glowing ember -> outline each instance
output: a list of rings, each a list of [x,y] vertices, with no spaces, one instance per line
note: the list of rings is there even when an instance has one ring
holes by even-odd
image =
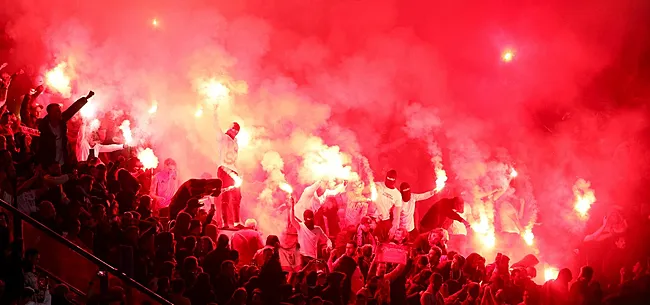
[[[374,201],[376,201],[378,194],[376,186],[374,182],[373,181],[370,185],[371,196],[371,200]]]
[[[532,246],[534,241],[534,235],[531,229],[526,229],[522,236],[527,245]]]
[[[435,172],[436,176],[436,183],[435,192],[440,192],[445,186],[447,180],[447,176],[445,170],[436,166]]]
[[[558,269],[553,267],[547,266],[544,270],[544,277],[545,281],[554,280],[556,279],[559,273],[559,271]]]
[[[148,111],[149,114],[153,114],[157,112],[158,106],[157,101],[153,101],[151,106],[149,110]]]
[[[236,138],[239,148],[241,148],[245,147],[250,143],[251,137],[250,133],[244,128],[242,126],[239,132],[236,137]]]
[[[511,168],[510,175],[510,177],[514,178],[517,177],[518,173],[517,172],[514,168]]]
[[[124,145],[125,144],[130,145],[133,141],[132,133],[131,130],[130,125],[130,121],[128,120],[126,120],[122,122],[122,123],[119,127],[119,128],[122,132],[123,137],[125,141]]]
[[[279,188],[289,194],[291,194],[293,193],[293,189],[289,184],[282,182],[284,183],[280,183]]]
[[[213,79],[203,82],[200,87],[200,92],[207,98],[207,102],[211,104],[217,104],[223,101],[227,101],[230,95],[230,89],[221,83]]]
[[[196,111],[194,115],[198,118],[202,116],[203,114],[203,107],[201,106],[199,106]]]
[[[151,148],[147,148],[145,149],[140,151],[137,155],[137,157],[142,164],[143,165],[143,169],[153,169],[157,168],[158,164],[158,159]]]
[[[67,65],[66,63],[61,63],[51,70],[47,72],[45,76],[46,80],[46,84],[51,88],[62,94],[65,97],[69,97],[71,93],[70,83],[71,81],[69,77],[65,72]]]
[[[514,59],[515,53],[514,55],[514,51],[510,50],[507,50],[502,53],[502,60],[505,62],[510,62]]]
[[[86,119],[90,119],[95,117],[97,112],[96,100],[92,100],[94,101],[90,101],[85,105],[81,108],[79,112],[82,117]]]
[[[234,181],[234,187],[240,187],[242,185],[243,181],[239,176],[234,173],[230,172],[229,175]]]
[[[152,25],[155,27],[157,27],[159,24],[158,20],[154,18],[152,21]]]
[[[596,201],[595,193],[590,187],[590,182],[589,182],[581,178],[576,181],[573,187],[573,191],[575,199],[575,203],[574,208],[578,214],[580,218],[586,218],[590,209],[592,204]]]

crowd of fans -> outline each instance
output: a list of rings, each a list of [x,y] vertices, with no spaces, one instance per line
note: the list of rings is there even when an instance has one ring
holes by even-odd
[[[321,218],[324,211],[307,209],[295,216],[296,204],[290,196],[286,205],[286,230],[263,238],[254,219],[248,219],[235,230],[220,231],[218,208],[201,198],[219,195],[221,185],[218,179],[192,179],[182,184],[170,200],[172,212],[156,204],[158,195],[149,194],[150,177],[142,174],[127,150],[117,157],[90,158],[78,163],[68,140],[67,124],[92,96],[93,91],[63,111],[58,104],[48,104],[44,118],[39,112],[43,109],[33,100],[43,88],[39,88],[24,98],[22,112],[17,115],[3,108],[0,129],[0,194],[4,200],[80,247],[112,265],[174,304],[208,305],[281,304],[379,304],[465,305],[520,304],[564,305],[575,304],[650,304],[650,260],[641,255],[634,260],[617,260],[620,272],[614,279],[601,276],[602,266],[583,266],[575,276],[569,269],[561,269],[556,279],[539,286],[532,280],[539,276],[534,257],[528,258],[529,264],[512,264],[506,255],[487,258],[475,253],[460,253],[448,245],[448,232],[440,227],[411,236],[404,230],[380,231],[380,223],[364,214],[345,216],[355,219],[337,221],[337,212]],[[68,287],[61,285],[51,288],[36,268],[40,255],[58,255],[12,247],[8,214],[0,213],[0,229],[2,304],[71,304]],[[114,286],[107,294],[90,297],[88,303],[128,304],[123,287]],[[619,257],[632,257],[621,243],[622,233],[608,236],[600,241],[619,251]],[[335,200],[329,200],[321,209],[342,209]],[[125,267],[123,259],[126,250],[134,262]],[[40,135],[32,135],[24,127],[38,129]],[[388,245],[395,245],[392,255],[388,255]],[[177,215],[170,221],[165,215]],[[171,160],[165,166],[175,166]]]

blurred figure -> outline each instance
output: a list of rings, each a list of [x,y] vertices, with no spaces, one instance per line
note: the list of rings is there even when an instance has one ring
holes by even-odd
[[[178,179],[177,166],[176,162],[173,159],[169,158],[164,161],[164,169],[158,173],[153,177],[150,194],[154,200],[158,209],[169,206],[169,205],[174,194],[180,186],[180,180]]]
[[[39,149],[37,153],[37,158],[41,164],[49,164],[53,162],[64,164],[68,159],[68,150],[67,123],[89,100],[94,95],[94,91],[90,91],[87,96],[80,98],[63,112],[59,104],[50,104],[46,107],[47,115],[43,118],[39,124],[38,129],[40,133],[39,145]]]

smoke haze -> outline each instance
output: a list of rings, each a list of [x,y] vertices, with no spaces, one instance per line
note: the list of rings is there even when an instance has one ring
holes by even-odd
[[[518,172],[515,197],[527,199],[526,221],[540,222],[548,229],[536,236],[553,236],[559,245],[576,242],[573,234],[560,241],[557,232],[583,233],[586,223],[563,215],[574,215],[572,187],[579,177],[591,182],[597,200],[590,212],[596,224],[608,207],[638,200],[648,172],[648,157],[642,135],[647,134],[648,64],[650,2],[641,0],[573,2],[551,1],[536,5],[465,1],[456,4],[425,1],[259,1],[144,1],[2,0],[5,37],[9,70],[25,67],[33,85],[48,71],[65,61],[74,99],[92,89],[98,93],[91,102],[99,113],[121,108],[132,115],[135,137],[150,135],[155,153],[162,160],[175,157],[184,178],[216,171],[216,135],[211,110],[200,85],[209,80],[220,81],[230,89],[229,99],[219,105],[219,125],[223,130],[236,120],[251,137],[249,145],[240,149],[238,168],[244,175],[244,206],[256,205],[258,199],[270,198],[279,181],[287,180],[298,192],[318,178],[310,176],[306,155],[327,149],[340,150],[352,171],[367,180],[366,157],[378,181],[390,167],[398,170],[399,181],[408,181],[417,193],[435,187],[434,158],[440,160],[449,177],[447,195],[472,194],[502,186],[512,165]],[[514,53],[512,62],[504,62],[501,57],[507,49]],[[41,103],[58,98],[56,94],[44,94]],[[155,101],[158,106],[154,116],[147,112]],[[204,112],[200,118],[194,115],[200,106]]]

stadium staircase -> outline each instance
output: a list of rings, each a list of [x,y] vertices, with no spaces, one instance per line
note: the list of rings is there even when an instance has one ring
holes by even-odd
[[[112,266],[66,239],[31,217],[19,211],[12,205],[0,199],[0,210],[6,211],[9,217],[14,245],[18,245],[22,250],[32,248],[37,249],[40,254],[40,261],[37,270],[41,278],[47,277],[51,288],[57,284],[67,285],[74,296],[73,302],[77,304],[86,304],[89,298],[98,294],[106,296],[110,287],[119,286],[123,288],[126,294],[128,304],[142,304],[146,302],[153,304],[169,305],[173,304],[128,276],[126,272]]]

